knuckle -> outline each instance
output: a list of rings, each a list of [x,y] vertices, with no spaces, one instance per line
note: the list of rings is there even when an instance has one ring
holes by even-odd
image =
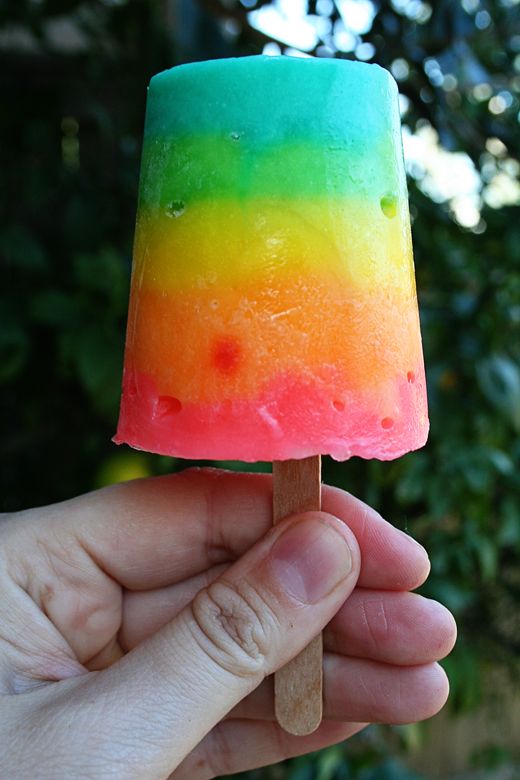
[[[277,623],[275,615],[260,593],[245,580],[232,584],[219,580],[198,593],[192,604],[192,613],[194,620],[199,644],[217,665],[236,676],[253,677],[264,674],[272,636],[276,633]]]

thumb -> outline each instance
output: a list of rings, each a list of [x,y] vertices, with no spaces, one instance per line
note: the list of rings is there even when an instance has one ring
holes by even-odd
[[[106,739],[134,749],[129,761],[145,762],[151,778],[171,772],[218,722],[265,678],[297,654],[331,619],[354,588],[359,573],[360,555],[355,537],[343,522],[323,512],[309,512],[283,520],[221,576],[206,588],[176,618],[114,665],[90,681],[89,702],[93,707],[93,687],[101,685],[99,710],[94,721]]]

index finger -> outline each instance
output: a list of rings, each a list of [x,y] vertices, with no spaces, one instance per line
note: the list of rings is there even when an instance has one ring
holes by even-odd
[[[272,526],[272,476],[267,474],[249,474],[210,469],[190,469],[177,474],[122,483],[94,492],[53,507],[53,518],[58,522],[61,515],[67,529],[72,530],[104,571],[128,589],[141,590],[166,586],[193,576],[216,564],[230,562],[239,557]],[[323,511],[331,513],[350,526],[360,546],[362,562],[359,584],[367,588],[406,590],[414,588],[423,582],[430,570],[426,551],[410,537],[383,520],[375,510],[339,488],[323,486]]]

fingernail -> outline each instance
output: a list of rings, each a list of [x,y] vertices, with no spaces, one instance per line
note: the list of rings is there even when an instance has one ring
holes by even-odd
[[[279,583],[289,596],[300,602],[310,604],[316,603],[331,593],[352,570],[352,555],[339,520],[331,517],[327,521],[323,516],[307,517],[291,524],[288,528],[275,542],[270,552],[270,565]]]

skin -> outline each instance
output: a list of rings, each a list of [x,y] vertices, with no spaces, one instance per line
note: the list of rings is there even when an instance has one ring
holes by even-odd
[[[449,652],[455,642],[455,624],[449,612],[439,604],[410,592],[426,579],[430,567],[424,549],[382,519],[374,510],[339,489],[324,487],[323,512],[290,517],[271,529],[271,477],[207,470],[190,470],[182,474],[121,484],[56,505],[3,516],[0,527],[0,776],[15,780],[53,780],[103,778],[131,780],[203,780],[264,765],[344,740],[371,722],[403,723],[431,717],[445,704],[449,684],[437,661]],[[318,731],[307,737],[293,737],[280,730],[274,719],[271,674],[324,629],[324,720]]]

